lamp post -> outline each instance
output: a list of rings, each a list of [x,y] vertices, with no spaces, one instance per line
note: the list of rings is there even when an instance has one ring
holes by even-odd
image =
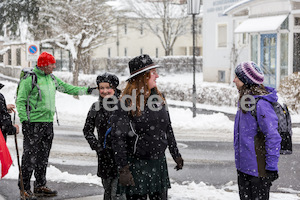
[[[195,66],[196,62],[195,55],[195,15],[198,15],[200,12],[200,5],[201,0],[187,0],[188,15],[192,15],[193,23],[192,28],[193,26],[193,92],[192,96],[193,106],[192,111],[193,109],[193,117],[196,117],[196,92],[195,75]]]

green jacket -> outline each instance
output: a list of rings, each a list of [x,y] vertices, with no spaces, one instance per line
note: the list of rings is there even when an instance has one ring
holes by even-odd
[[[53,122],[53,117],[55,113],[55,98],[56,90],[65,93],[72,95],[78,95],[87,94],[87,87],[79,87],[68,84],[56,77],[56,82],[55,82],[50,75],[46,75],[43,71],[36,67],[32,70],[37,74],[37,84],[40,88],[41,96],[40,100],[39,89],[35,86],[32,90],[32,76],[28,76],[26,79],[22,79],[19,86],[16,102],[17,110],[19,114],[20,122],[26,121],[35,122]],[[27,102],[29,99],[30,111],[29,119],[28,120],[27,111]],[[58,87],[57,85],[56,87],[56,83],[57,81]]]

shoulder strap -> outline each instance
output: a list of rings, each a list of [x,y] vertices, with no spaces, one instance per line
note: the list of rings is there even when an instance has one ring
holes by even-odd
[[[53,74],[51,73],[50,75],[53,80],[55,83],[56,90],[58,88],[58,84],[57,80]]]
[[[257,105],[258,101],[262,98],[258,97],[256,98],[255,99],[255,110],[254,108],[251,112],[251,114],[255,119],[257,123],[257,129],[258,133],[261,132],[257,119]]]

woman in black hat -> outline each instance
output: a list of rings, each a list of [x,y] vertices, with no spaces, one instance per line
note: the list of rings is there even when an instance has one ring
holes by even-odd
[[[113,105],[111,102],[116,102],[121,92],[116,88],[119,84],[119,80],[117,76],[109,73],[105,73],[98,76],[96,80],[97,85],[99,90],[99,100],[92,105],[87,116],[85,124],[83,131],[84,135],[90,146],[92,150],[96,151],[98,159],[98,170],[97,175],[101,177],[104,190],[104,200],[121,200],[125,199],[125,195],[118,197],[116,195],[118,180],[118,176],[117,167],[114,160],[114,153],[112,149],[110,131],[109,119],[112,113],[112,109]],[[96,138],[94,131],[96,127],[98,134]]]
[[[175,170],[183,169],[183,160],[178,150],[171,124],[169,114],[167,110],[164,96],[158,91],[155,80],[159,77],[156,70],[160,66],[154,65],[152,59],[147,55],[142,55],[134,58],[129,62],[130,76],[127,80],[127,85],[122,94],[117,109],[111,119],[112,126],[113,146],[115,153],[115,157],[119,170],[119,193],[126,193],[127,200],[138,199],[147,199],[147,195],[152,200],[163,200],[167,199],[167,191],[170,186],[167,164],[165,154],[167,146],[176,164]]]

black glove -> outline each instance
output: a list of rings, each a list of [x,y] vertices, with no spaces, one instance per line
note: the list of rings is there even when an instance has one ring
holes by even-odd
[[[132,175],[129,169],[129,165],[127,165],[125,166],[119,170],[119,181],[120,185],[125,186],[135,186],[134,180]]]
[[[92,87],[91,89],[90,85],[87,90],[87,91],[88,94],[92,94],[93,90],[96,90],[98,88],[96,87]]]
[[[173,168],[177,170],[177,171],[182,169],[184,164],[184,159],[183,161],[182,157],[179,157],[175,158],[175,161],[177,165]]]
[[[266,170],[266,175],[267,173],[266,178],[266,179],[270,181],[271,182],[276,181],[274,180],[278,179],[279,175],[278,176],[278,171],[272,171]]]

